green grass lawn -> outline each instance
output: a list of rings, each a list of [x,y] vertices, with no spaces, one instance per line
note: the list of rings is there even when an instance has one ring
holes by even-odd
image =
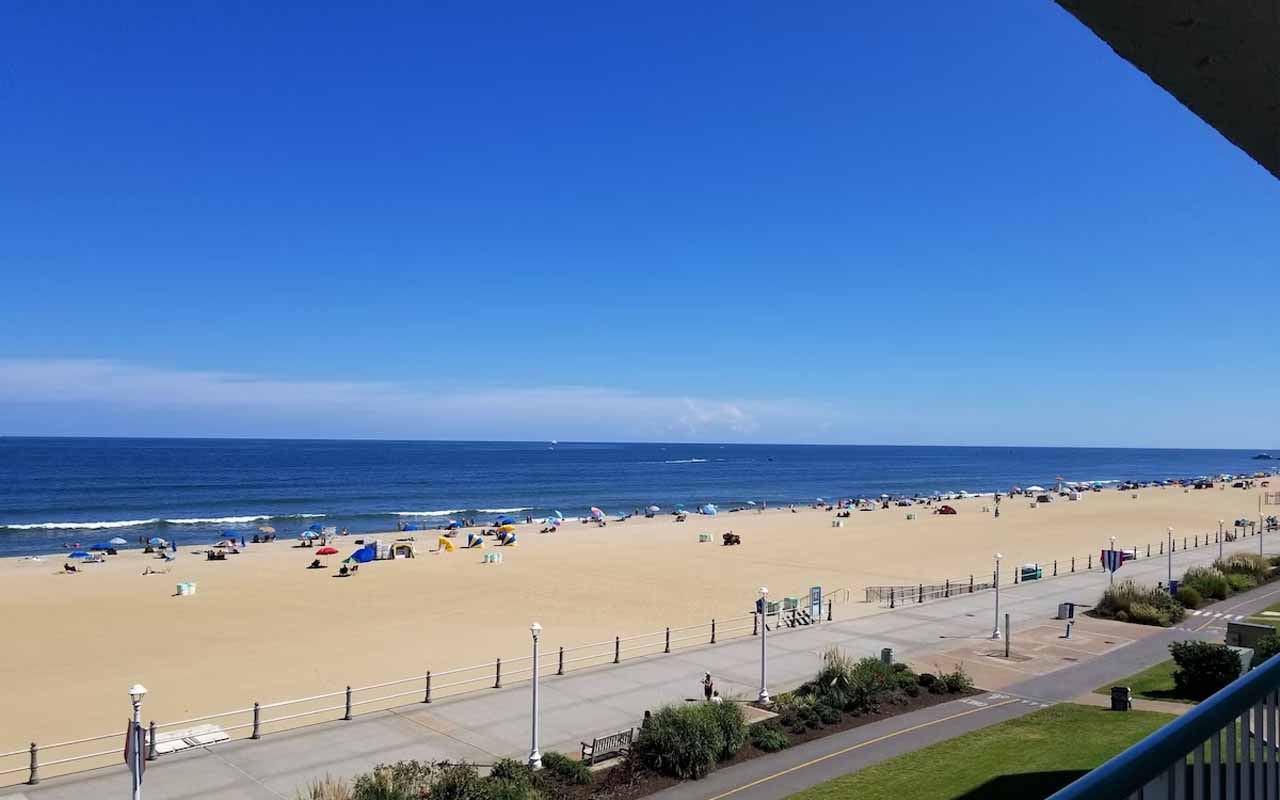
[[[1129,686],[1135,698],[1139,697],[1144,699],[1193,704],[1197,701],[1179,695],[1175,687],[1173,676],[1176,666],[1171,658],[1147,669],[1123,679],[1096,689],[1095,693],[1109,696],[1112,686]]]
[[[1004,798],[1026,800],[1042,799],[1172,720],[1169,714],[1135,711],[1122,713],[1096,707],[1062,704],[1002,723],[898,757],[796,794],[790,800],[997,800]]]
[[[1280,603],[1272,605],[1260,612],[1245,619],[1244,621],[1255,624],[1263,624],[1270,625],[1280,633],[1280,616],[1266,616],[1264,612],[1270,612],[1280,614]]]

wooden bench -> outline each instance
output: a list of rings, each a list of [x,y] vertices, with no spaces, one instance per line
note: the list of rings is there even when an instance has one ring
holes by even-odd
[[[581,742],[581,761],[588,766],[605,759],[626,754],[629,750],[633,739],[634,729],[630,728],[627,730],[601,737],[594,737],[591,743]]]

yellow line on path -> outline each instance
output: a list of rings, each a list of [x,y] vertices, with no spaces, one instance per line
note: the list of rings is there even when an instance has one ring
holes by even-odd
[[[824,755],[756,780],[707,799],[709,800],[720,800],[745,790],[830,759],[892,738],[955,719],[1007,705],[1020,702],[1018,699],[1011,699],[1002,702],[961,712],[942,718],[918,724]]]
[[[1280,590],[1274,590],[1265,594],[1247,601],[1239,603],[1226,609],[1222,613],[1228,613],[1241,607],[1252,603],[1259,599],[1272,596],[1280,592]],[[1223,621],[1219,618],[1211,618],[1198,627],[1194,629],[1195,633],[1201,631],[1213,622],[1218,622]]]

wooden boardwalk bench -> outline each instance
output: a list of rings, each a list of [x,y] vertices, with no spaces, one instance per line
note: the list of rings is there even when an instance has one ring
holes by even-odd
[[[629,751],[633,738],[634,729],[630,728],[624,731],[601,737],[594,737],[591,743],[581,742],[581,759],[583,763],[589,766],[599,761],[615,756],[623,755]]]

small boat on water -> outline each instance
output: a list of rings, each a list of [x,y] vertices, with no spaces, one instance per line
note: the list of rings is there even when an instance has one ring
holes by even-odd
[[[1259,453],[1253,456],[1253,460],[1273,460],[1272,456],[1266,453]]]

